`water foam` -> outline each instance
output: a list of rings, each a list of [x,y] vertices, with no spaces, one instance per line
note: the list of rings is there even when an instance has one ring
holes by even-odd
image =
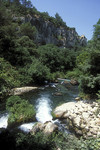
[[[1,115],[0,120],[0,128],[5,128],[6,130],[8,123],[8,115],[9,117],[8,113],[5,113]]]
[[[19,126],[18,128],[23,131],[27,133],[31,130],[35,123],[36,122],[32,122],[30,123],[26,123]]]
[[[52,121],[52,117],[51,112],[52,110],[50,104],[50,99],[48,97],[44,97],[42,96],[41,98],[37,99],[37,103],[38,103],[36,107],[37,112],[36,113],[36,117],[39,122],[45,123],[47,121]]]

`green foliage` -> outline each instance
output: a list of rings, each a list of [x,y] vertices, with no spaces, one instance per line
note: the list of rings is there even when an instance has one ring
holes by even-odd
[[[88,60],[89,56],[89,52],[87,51],[82,51],[80,55],[78,56],[77,56],[76,60],[76,64],[79,69],[83,68],[83,66],[85,66]]]
[[[28,22],[29,23],[22,24],[20,27],[20,34],[23,36],[27,36],[31,39],[34,40],[36,36],[37,31],[35,26],[33,26]]]
[[[84,140],[83,138],[79,139],[72,135],[70,135],[64,134],[60,132],[57,134],[53,134],[49,136],[44,135],[42,132],[36,132],[38,133],[34,135],[21,133],[22,132],[14,134],[16,133],[5,131],[7,132],[2,132],[0,135],[0,145],[6,148],[5,145],[7,146],[8,144],[8,150],[13,150],[13,149],[17,150],[21,149],[28,150],[36,149],[34,150],[54,150],[58,149],[65,150],[99,150],[100,146],[100,138],[91,138]]]
[[[9,14],[6,10],[6,8],[3,4],[0,8],[0,27],[5,25],[9,25],[9,23],[10,23],[12,19],[11,18],[10,11]]]
[[[66,78],[79,80],[79,79],[82,74],[82,73],[78,68],[74,68],[72,71],[68,71],[66,74]]]
[[[88,53],[87,58],[86,56],[83,62],[82,60],[82,64],[79,60],[81,58],[79,55],[78,59],[78,65],[77,65],[80,70],[81,70],[82,74],[82,76],[80,78],[80,88],[83,92],[87,94],[87,93],[91,94],[95,94],[99,91],[97,90],[100,90],[100,66],[99,68],[100,64],[100,51],[93,49],[95,50],[92,50]]]
[[[21,85],[20,84],[19,78],[20,76],[17,70],[13,67],[12,67],[10,63],[6,61],[2,58],[0,58],[0,95],[2,96],[6,95],[9,91],[10,89]]]
[[[18,96],[12,96],[8,98],[6,104],[6,108],[9,112],[10,113],[8,121],[8,125],[11,126],[22,123],[23,122],[35,120],[35,112],[34,107],[30,104],[29,103],[27,100],[23,99],[22,99]]]
[[[49,68],[46,67],[46,65],[44,65],[37,59],[33,59],[33,61],[28,70],[28,72],[32,79],[32,82],[38,83],[36,82],[41,83],[42,83],[46,80],[48,80],[48,75],[49,77],[50,72]]]
[[[41,17],[46,21],[48,21],[50,17],[48,13],[49,12],[43,12],[42,14],[41,12]]]
[[[98,21],[94,26],[93,40],[93,44],[95,48],[100,49],[100,18]]]
[[[66,24],[57,12],[55,15],[55,16],[57,23],[58,26],[66,26]]]
[[[95,95],[98,91],[100,87],[100,75],[99,75],[95,77],[92,75],[88,76],[84,76],[82,75],[80,79],[80,87],[81,91],[87,94],[92,94],[90,95],[94,94]]]
[[[64,72],[65,70],[72,69],[75,64],[75,52],[73,55],[73,51],[71,51],[67,49],[61,49],[56,46],[55,46],[51,44],[48,44],[44,46],[40,46],[38,49],[38,52],[40,56],[40,61],[44,63],[42,64],[46,64],[47,67],[50,68],[51,73],[52,72],[58,72],[56,71]]]

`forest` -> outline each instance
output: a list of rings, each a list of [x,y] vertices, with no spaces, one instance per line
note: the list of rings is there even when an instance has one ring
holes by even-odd
[[[77,45],[74,47],[62,48],[53,44],[45,44],[41,45],[35,41],[38,32],[35,26],[34,26],[29,22],[22,23],[20,17],[26,17],[27,14],[41,16],[45,21],[49,21],[53,23],[56,27],[63,27],[70,30],[70,29],[63,20],[57,12],[55,17],[51,17],[47,12],[40,12],[32,5],[31,1],[23,0],[2,0],[0,3],[0,99],[1,107],[2,103],[6,103],[7,110],[11,112],[15,112],[17,108],[13,103],[13,97],[8,98],[9,93],[12,88],[27,86],[43,85],[46,81],[51,82],[55,82],[57,78],[65,78],[77,80],[79,84],[79,89],[80,97],[90,99],[96,99],[99,103],[100,93],[100,20],[98,17],[98,22],[94,26],[93,36],[91,40],[87,42],[87,46],[83,46]],[[35,136],[29,135],[24,135],[23,133],[13,134],[8,132],[10,131],[6,131],[0,134],[0,143],[3,147],[6,142],[8,145],[8,149],[12,150],[17,149],[17,150],[24,149],[30,150],[35,148],[35,150],[45,150],[50,149],[54,150],[56,144],[63,148],[70,146],[69,150],[74,149],[80,148],[80,150],[91,150],[95,149],[97,150],[100,145],[100,139],[91,139],[84,141],[84,139],[80,139],[80,140],[75,137],[73,140],[71,136],[67,137],[60,133],[57,135],[52,135],[47,138],[43,133],[39,133]],[[28,113],[25,115],[30,117],[36,113],[31,111],[31,105],[26,101],[16,97],[14,102],[18,103],[20,108],[23,109],[28,106]],[[18,19],[14,20],[15,13]],[[14,107],[10,107],[11,104]],[[42,141],[40,140],[43,136]],[[95,145],[96,147],[92,147]],[[11,145],[8,144],[11,143]]]

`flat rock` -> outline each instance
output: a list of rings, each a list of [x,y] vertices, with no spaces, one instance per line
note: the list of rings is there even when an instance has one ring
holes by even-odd
[[[26,93],[30,91],[38,89],[38,87],[21,87],[19,88],[15,88],[11,89],[9,96],[10,95],[22,95],[20,94]]]

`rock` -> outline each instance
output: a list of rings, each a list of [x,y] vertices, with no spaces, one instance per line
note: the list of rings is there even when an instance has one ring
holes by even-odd
[[[76,116],[78,117],[74,118],[73,122],[76,127],[80,127],[80,116]]]
[[[52,134],[52,133],[57,131],[58,130],[58,126],[51,122],[44,123],[44,124],[39,122],[34,126],[33,127],[31,131],[30,130],[31,134],[35,135],[33,134],[36,134],[36,132],[41,131],[45,134],[48,135]]]
[[[14,88],[11,90],[9,95],[22,95],[24,93],[38,89],[38,87],[23,87],[19,88]]]
[[[94,136],[96,137],[99,135],[100,131],[100,116],[96,116],[95,113],[96,109],[99,107],[96,103],[94,107],[93,104],[83,103],[85,102],[79,101],[77,102],[70,102],[63,104],[62,105],[55,108],[54,112],[55,118],[59,118],[63,123],[63,119],[66,123],[67,121],[66,126],[67,124],[69,129],[72,129],[76,132],[74,133],[81,135],[81,134],[85,137],[83,138],[91,137],[89,136],[94,137]]]
[[[39,131],[43,131],[43,130],[45,127],[46,126],[42,123],[39,122],[35,124],[30,132],[32,133],[30,134],[34,134],[38,132]]]
[[[55,111],[54,109],[54,114],[56,117],[57,118],[65,118],[64,115],[67,111],[68,114],[68,111],[72,109],[74,107],[73,103],[75,102],[68,102],[70,103],[65,103],[60,106],[56,107]]]
[[[56,96],[62,96],[62,93],[61,92],[57,92],[53,94]]]
[[[32,26],[35,26],[37,30],[37,33],[35,38],[35,42],[41,44],[39,45],[52,44],[57,45],[57,46],[65,48],[75,47],[76,45],[81,46],[86,46],[87,44],[87,40],[85,36],[83,35],[84,36],[79,36],[75,29],[76,28],[72,28],[65,26],[67,27],[59,26],[58,24],[58,27],[51,21],[43,19],[40,15],[35,15],[37,14],[30,16],[32,15],[28,14],[24,17],[23,16],[19,17],[14,15],[12,15],[12,19],[16,22],[20,19],[21,23],[30,22]]]
[[[45,124],[44,134],[45,132],[45,134],[49,134],[53,133],[53,132],[58,130],[58,126],[52,123],[53,122],[49,122]]]
[[[84,120],[89,118],[89,114],[85,112],[84,113],[83,111],[82,116]]]
[[[78,81],[74,79],[71,79],[70,83],[73,85],[78,85]]]
[[[80,97],[76,97],[75,99],[76,101],[80,101]]]

